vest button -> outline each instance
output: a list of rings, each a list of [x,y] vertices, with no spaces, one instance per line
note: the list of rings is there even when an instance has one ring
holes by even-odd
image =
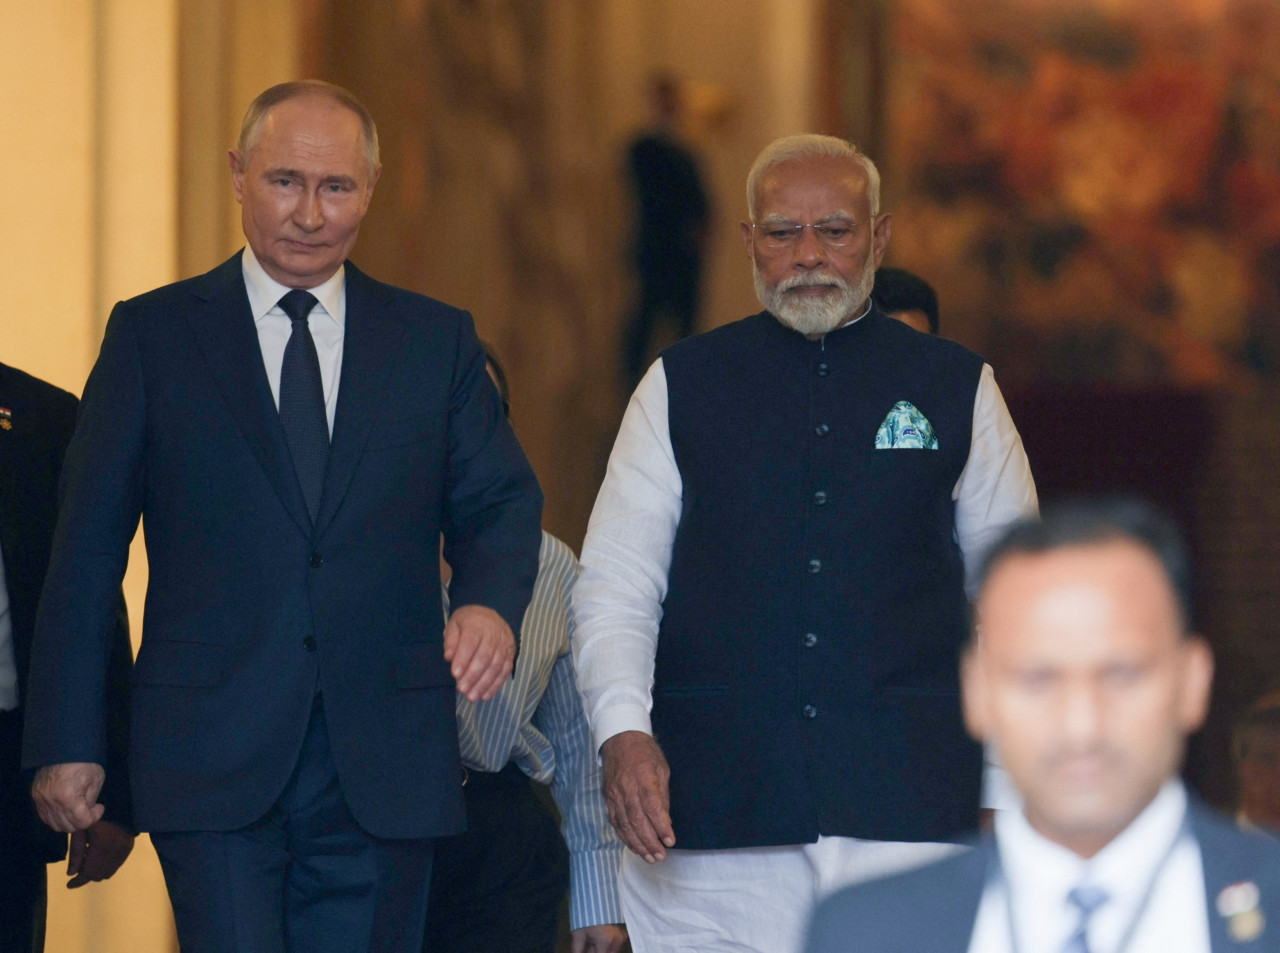
[[[814,429],[817,436],[824,436],[829,433],[830,427],[824,423],[817,425]]]
[[[822,565],[820,560],[816,559],[812,559],[808,561],[807,570],[810,574],[818,574],[821,570]]]
[[[825,504],[827,501],[827,494],[823,491],[816,491],[813,495],[813,503],[820,506]]]
[[[810,632],[803,635],[802,643],[804,647],[810,648],[816,645],[818,641],[818,636],[814,633]]]
[[[808,704],[803,707],[802,712],[805,718],[810,719],[816,718],[818,713],[817,709],[813,704]]]
[[[816,370],[817,375],[821,377],[829,376],[829,366],[826,362],[822,362],[817,365]]]
[[[302,641],[302,645],[307,652],[315,651],[317,647],[317,643],[314,636],[308,635]]]
[[[320,568],[324,562],[323,556],[320,553],[316,552],[311,554],[308,562],[311,568]]]

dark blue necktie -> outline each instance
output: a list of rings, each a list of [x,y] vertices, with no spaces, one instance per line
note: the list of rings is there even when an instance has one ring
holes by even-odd
[[[1075,931],[1064,946],[1063,953],[1090,953],[1087,937],[1088,924],[1095,911],[1109,899],[1108,894],[1100,888],[1093,886],[1080,886],[1071,890],[1067,896],[1068,903],[1079,911],[1079,918]]]
[[[278,304],[292,322],[292,331],[285,350],[281,372],[279,399],[279,415],[307,507],[313,523],[317,517],[329,451],[329,435],[318,355],[308,324],[308,315],[319,301],[308,291],[292,290],[283,296]]]

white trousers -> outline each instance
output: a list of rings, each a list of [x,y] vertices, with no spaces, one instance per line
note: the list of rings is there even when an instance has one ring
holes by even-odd
[[[801,953],[809,918],[816,901],[841,887],[922,866],[963,849],[954,844],[885,842],[822,836],[816,844],[725,850],[669,850],[665,861],[651,865],[629,850],[625,850],[619,886],[625,919],[634,953]]]

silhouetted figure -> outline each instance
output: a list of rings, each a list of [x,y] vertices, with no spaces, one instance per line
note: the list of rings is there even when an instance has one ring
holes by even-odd
[[[681,109],[681,92],[676,78],[661,74],[651,79],[651,96],[656,119],[655,126],[630,144],[627,165],[636,201],[637,226],[633,249],[638,279],[638,303],[624,340],[624,364],[629,390],[635,386],[648,363],[651,344],[659,323],[668,323],[680,339],[694,330],[698,308],[704,247],[710,207],[696,157],[678,137],[677,124]]]
[[[872,297],[876,304],[890,316],[924,333],[939,334],[939,314],[937,294],[931,285],[922,278],[906,270],[892,267],[881,267],[876,271]]]

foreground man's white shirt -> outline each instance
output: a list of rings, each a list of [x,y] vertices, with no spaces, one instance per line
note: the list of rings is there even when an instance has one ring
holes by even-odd
[[[1059,953],[1077,925],[1078,915],[1066,902],[1068,891],[1083,883],[1100,886],[1110,897],[1091,917],[1088,938],[1092,953],[1114,953],[1138,913],[1145,891],[1155,877],[1151,897],[1125,953],[1210,953],[1208,910],[1200,849],[1193,835],[1183,828],[1188,798],[1180,781],[1168,781],[1153,802],[1113,841],[1089,861],[1040,835],[1031,827],[1021,810],[997,812],[995,831],[1006,878],[986,885],[969,947],[970,953]],[[1014,924],[1018,934],[1016,948],[1009,940],[1008,884],[1012,884]],[[1169,854],[1175,836],[1179,841]]]

